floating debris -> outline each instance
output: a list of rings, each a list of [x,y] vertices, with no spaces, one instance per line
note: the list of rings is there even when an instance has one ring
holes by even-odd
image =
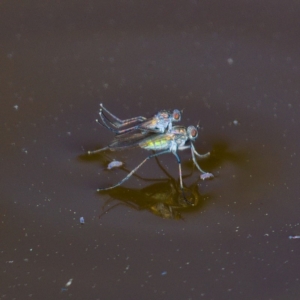
[[[167,271],[165,271],[160,274],[163,276],[165,276],[167,273]]]
[[[124,164],[120,161],[113,161],[109,163],[107,167],[108,171],[109,170],[116,167],[120,167]]]
[[[84,217],[80,217],[80,224],[83,224],[81,225],[85,224],[85,222]]]
[[[71,278],[65,285],[65,287],[67,287],[71,285],[73,280],[73,278]]]
[[[28,150],[26,148],[22,148],[22,152],[26,154],[28,154]]]
[[[300,237],[299,235],[295,235],[297,236],[289,236],[289,239],[299,239]]]
[[[200,175],[200,177],[202,180],[206,180],[209,179],[214,178],[214,175],[211,173],[204,173]]]

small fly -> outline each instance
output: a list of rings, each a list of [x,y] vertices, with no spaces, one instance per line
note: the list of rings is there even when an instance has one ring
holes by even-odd
[[[111,144],[101,149],[89,153],[89,154],[107,150],[113,151],[139,147],[143,149],[157,151],[156,153],[152,154],[147,157],[124,178],[121,181],[114,185],[106,188],[101,188],[96,191],[108,190],[116,187],[122,184],[127,180],[148,160],[163,154],[172,153],[176,158],[179,168],[180,187],[183,191],[182,173],[181,168],[181,161],[177,151],[187,149],[191,149],[192,160],[197,168],[202,174],[206,174],[205,178],[213,178],[212,174],[204,172],[198,164],[196,160],[195,156],[202,158],[207,157],[210,153],[202,155],[197,152],[193,143],[198,135],[198,131],[196,127],[190,126],[187,128],[183,126],[174,126],[164,134],[153,134],[143,138],[141,133],[137,134],[123,135],[114,139]]]
[[[148,119],[142,116],[135,117],[128,119],[122,120],[114,115],[104,107],[101,102],[100,107],[101,107],[99,113],[102,123],[100,123],[98,119],[97,122],[118,135],[128,133],[137,130],[145,132],[164,133],[172,128],[172,122],[179,122],[181,119],[181,112],[174,108],[173,112],[166,110],[162,110],[160,111],[152,117]],[[134,123],[138,123],[133,126],[125,129],[119,129],[130,125]],[[109,120],[105,113],[115,120],[113,121]]]

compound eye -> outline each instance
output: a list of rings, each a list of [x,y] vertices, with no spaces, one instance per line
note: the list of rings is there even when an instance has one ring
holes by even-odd
[[[179,121],[181,119],[181,115],[179,111],[177,110],[176,109],[173,113],[173,118],[175,121]]]
[[[197,135],[197,130],[196,129],[192,129],[191,134],[192,137],[196,137]]]
[[[193,126],[190,126],[188,129],[189,135],[191,139],[193,139],[197,138],[198,134],[198,133],[197,129]]]

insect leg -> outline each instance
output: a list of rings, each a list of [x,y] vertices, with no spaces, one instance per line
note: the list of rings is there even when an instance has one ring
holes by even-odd
[[[100,125],[106,128],[115,133],[119,132],[118,131],[112,128],[108,125],[104,119],[101,114],[101,110],[99,114],[103,123],[101,123],[98,119],[94,120]]]
[[[133,131],[133,130],[138,129],[139,125],[139,124],[135,126],[121,130],[113,129],[115,128],[111,127],[116,125],[113,123],[104,115],[102,110],[100,108],[100,110],[99,114],[102,121],[102,123],[101,124],[98,120],[97,122],[116,134],[121,134]],[[107,123],[109,122],[111,125],[111,126]],[[126,123],[124,126],[127,125]]]
[[[204,154],[199,154],[196,150],[194,146],[193,147],[193,152],[200,158],[206,158],[210,156],[210,152],[208,152]]]
[[[89,154],[87,155],[89,155],[101,152],[106,150],[110,148],[106,146],[106,147],[99,149],[91,151],[86,152]]]
[[[143,128],[141,126],[142,123],[140,123],[132,127],[120,130],[118,130],[111,127],[114,126],[114,122],[113,124],[103,113],[101,109],[100,110],[99,114],[103,123],[103,124],[96,120],[97,122],[106,128],[118,135],[127,133],[138,129],[151,132],[158,133],[162,133],[165,131],[159,128],[158,129],[152,128],[147,129],[147,127]],[[111,126],[107,123],[109,123],[113,126]],[[127,125],[129,124],[124,124]]]
[[[102,121],[102,122],[101,124],[97,118],[96,121],[96,122],[101,125],[108,129],[109,130],[117,134],[119,132],[118,130],[113,128],[114,127],[111,127],[116,125],[110,121],[103,113],[102,109],[100,109],[99,114],[100,117]],[[108,124],[109,122],[110,124],[110,125]]]
[[[182,176],[181,162],[180,158],[176,152],[177,151],[172,151],[172,152],[175,156],[177,160],[179,168],[179,173],[180,183],[180,187],[182,194],[182,195],[184,199],[187,203],[192,205],[192,203],[187,199],[185,194],[183,185]]]
[[[175,156],[177,160],[179,168],[179,175],[180,183],[180,187],[183,191],[183,184],[182,177],[181,162],[180,158],[177,153],[176,151],[172,151],[172,152]]]
[[[100,191],[112,189],[120,185],[131,177],[146,161],[152,158],[163,154],[170,153],[170,150],[166,150],[161,152],[152,154],[147,157],[136,167],[124,178],[121,181],[114,185],[106,188],[100,188],[96,190],[99,191]]]
[[[198,170],[202,173],[205,174],[206,172],[202,170],[198,163],[197,162],[195,158],[195,152],[198,154],[196,151],[194,146],[192,142],[191,144],[191,152],[193,161]]]
[[[136,122],[142,122],[146,120],[146,118],[142,116],[131,118],[123,120],[120,119],[114,115],[104,107],[102,103],[100,103],[100,107],[108,114],[119,123],[112,123],[115,127],[119,128],[130,124]]]

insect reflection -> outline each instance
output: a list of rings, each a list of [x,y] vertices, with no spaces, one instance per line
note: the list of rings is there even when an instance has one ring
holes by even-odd
[[[147,210],[160,217],[167,219],[183,219],[182,213],[186,213],[201,209],[209,197],[207,196],[200,195],[198,189],[198,180],[188,187],[184,187],[185,199],[182,195],[182,191],[178,187],[176,180],[170,176],[170,175],[156,158],[155,158],[160,169],[167,175],[167,179],[165,179],[161,182],[157,182],[142,189],[131,189],[120,187],[110,190],[104,192],[111,197],[102,206],[103,211],[98,218],[102,218],[105,214],[121,205],[124,205],[135,210]],[[147,181],[153,181],[150,179],[144,179],[137,175],[133,175]],[[119,200],[120,202],[111,205],[115,200]],[[188,178],[191,174],[184,176]]]

